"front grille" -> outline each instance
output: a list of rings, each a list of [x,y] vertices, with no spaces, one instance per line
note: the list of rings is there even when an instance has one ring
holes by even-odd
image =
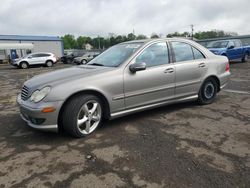
[[[23,100],[27,100],[29,96],[29,88],[28,87],[24,85],[21,92],[21,99]]]

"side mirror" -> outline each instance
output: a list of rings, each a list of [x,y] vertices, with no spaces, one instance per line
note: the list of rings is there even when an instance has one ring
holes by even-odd
[[[235,47],[232,45],[227,48],[229,49],[233,49]]]
[[[133,73],[138,72],[136,71],[141,71],[146,69],[146,63],[142,62],[137,62],[135,63],[134,63],[129,66],[129,70]]]

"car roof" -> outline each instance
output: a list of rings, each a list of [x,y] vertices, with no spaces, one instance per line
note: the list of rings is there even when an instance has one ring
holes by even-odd
[[[48,54],[53,55],[53,53],[47,52],[34,52],[36,53],[31,53],[27,55],[40,54]]]
[[[192,41],[192,40],[184,38],[179,38],[173,37],[171,38],[161,38],[149,39],[135,40],[123,42],[123,44],[136,43],[144,43],[155,42],[160,41],[158,42],[163,41],[167,41],[176,40],[185,42],[186,40],[186,42],[189,41],[189,42]]]

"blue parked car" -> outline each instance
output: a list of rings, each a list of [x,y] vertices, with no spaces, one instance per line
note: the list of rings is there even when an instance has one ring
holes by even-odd
[[[242,46],[242,42],[240,40],[236,39],[231,39],[233,40],[223,40],[213,41],[208,44],[207,47],[210,51],[217,55],[221,55],[225,56],[230,60],[228,61],[236,60],[240,60],[243,62],[247,62],[248,58],[250,54],[250,46]]]

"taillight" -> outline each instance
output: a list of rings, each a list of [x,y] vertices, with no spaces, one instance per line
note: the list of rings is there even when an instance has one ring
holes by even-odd
[[[226,65],[225,71],[227,72],[230,71],[230,67],[228,62]]]

